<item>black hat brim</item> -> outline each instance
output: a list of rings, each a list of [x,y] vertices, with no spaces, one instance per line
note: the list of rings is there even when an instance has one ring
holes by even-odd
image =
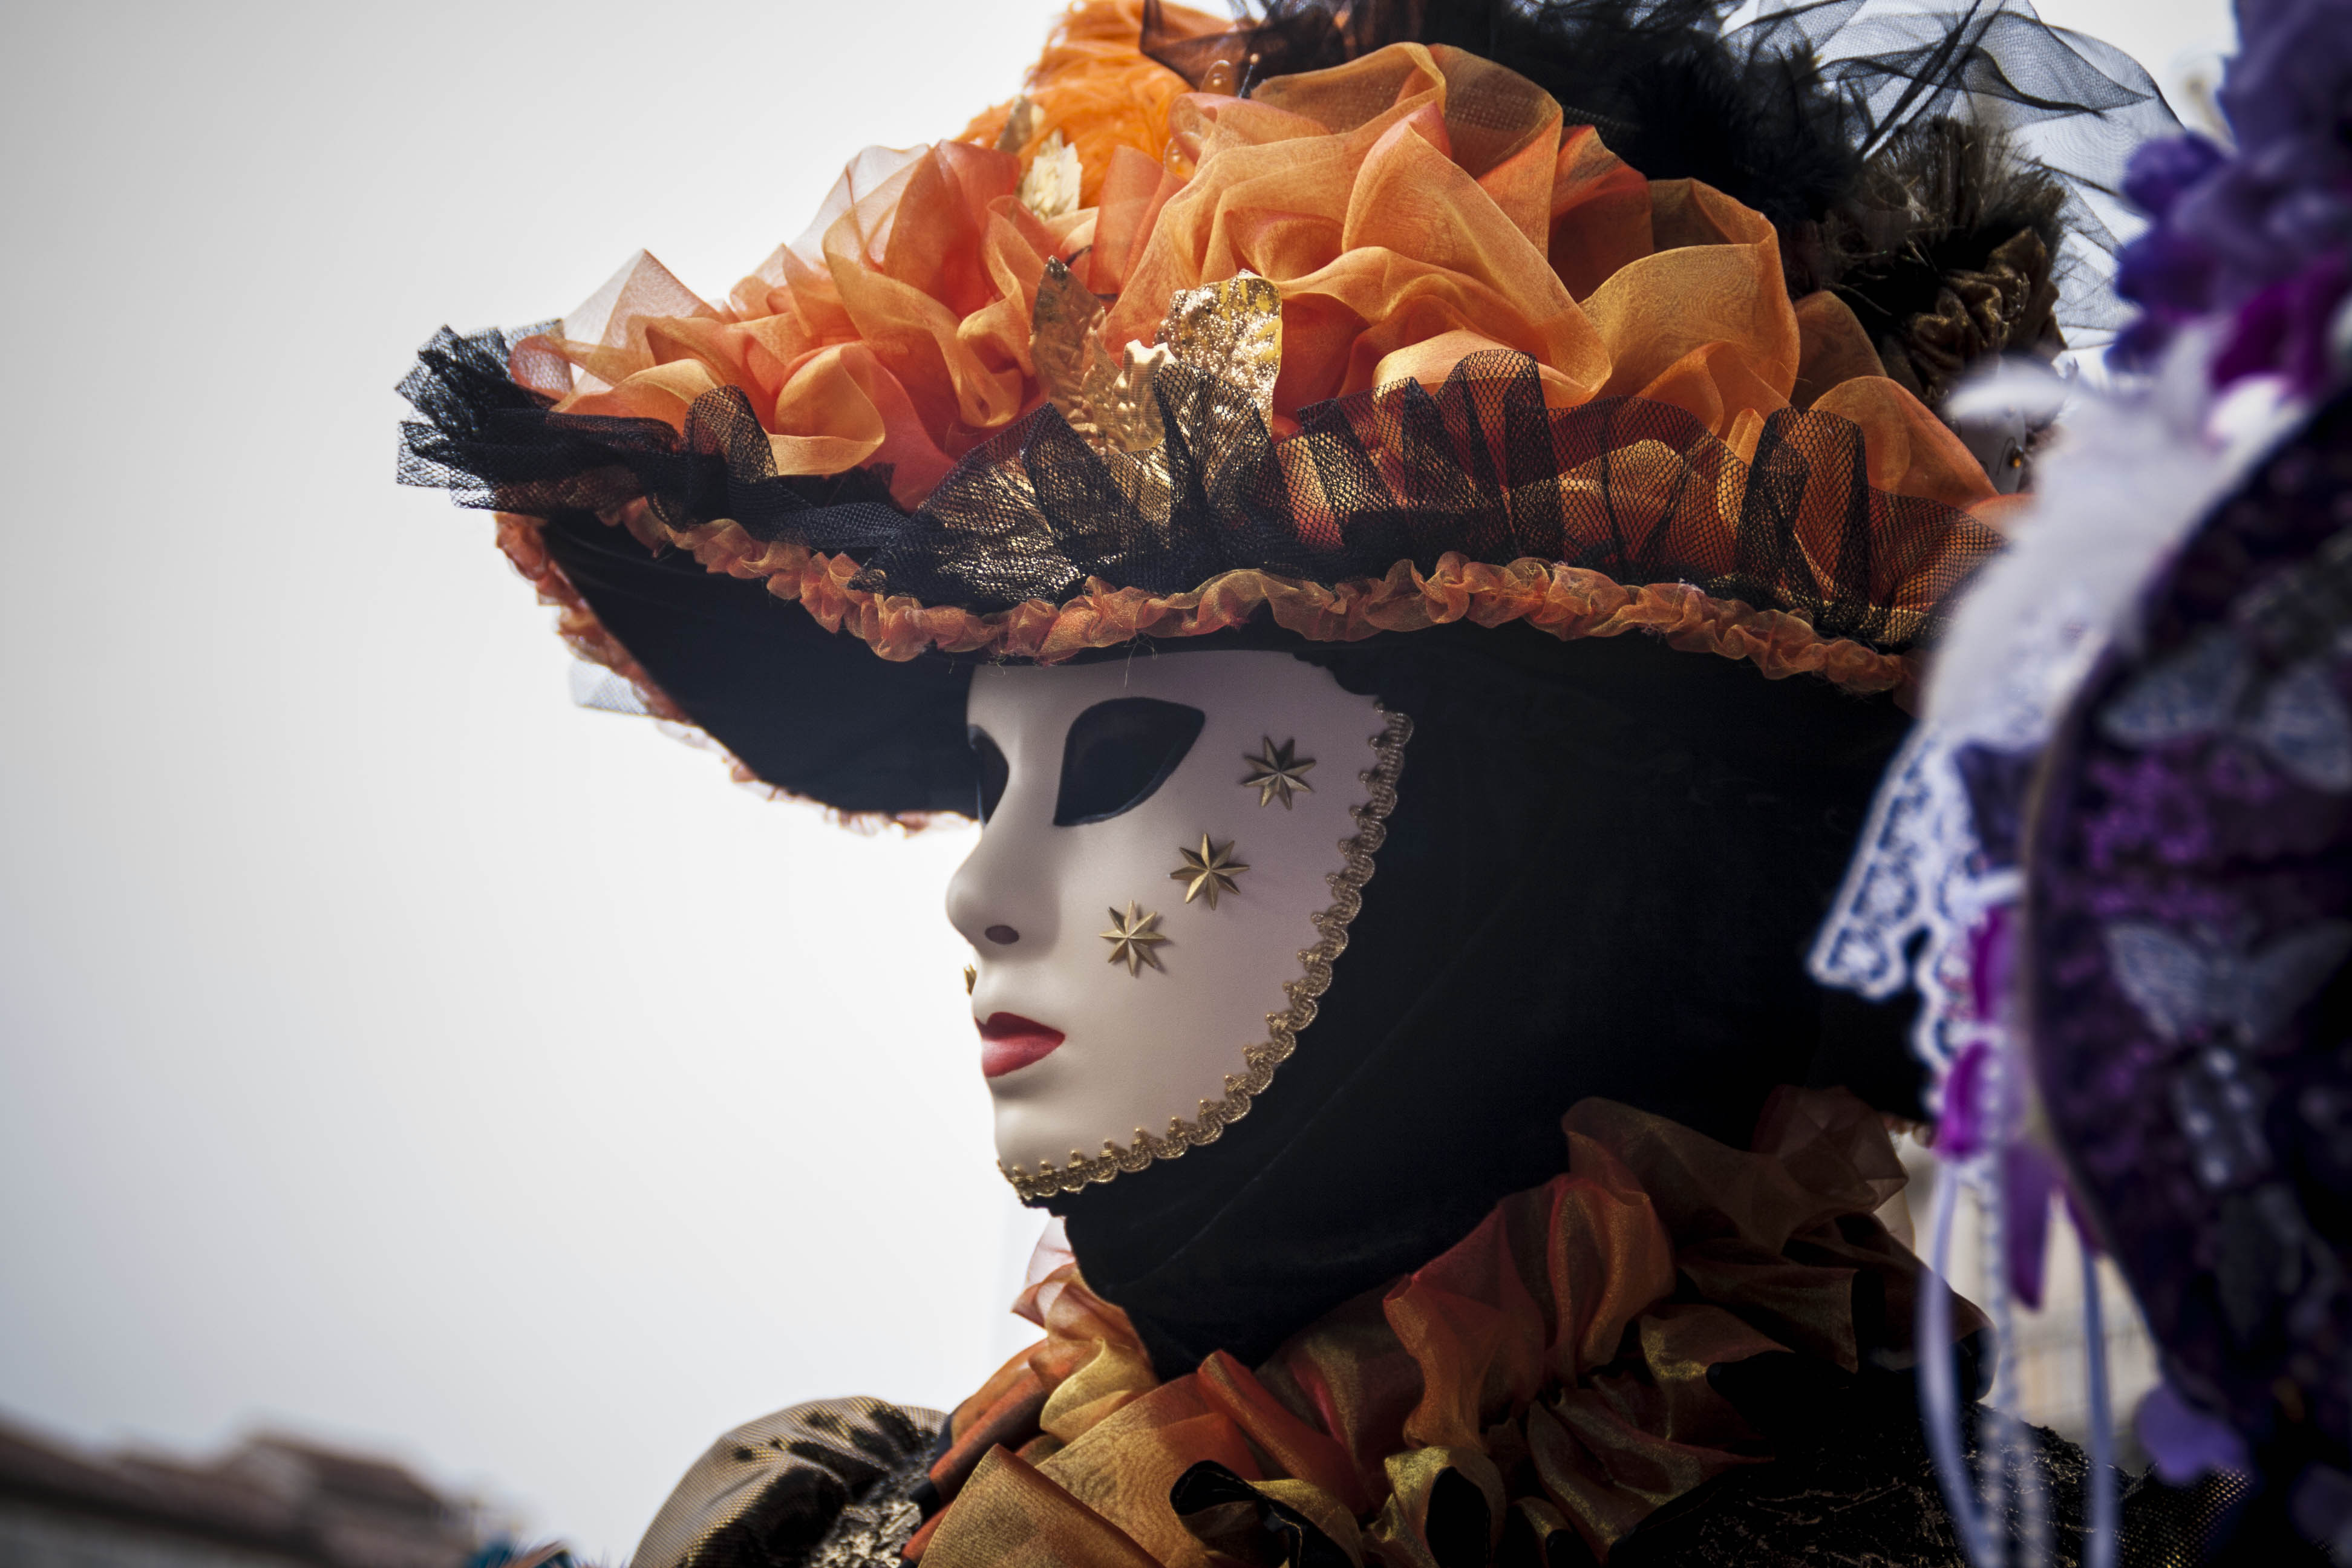
[[[933,653],[905,661],[887,661],[849,631],[829,631],[800,605],[780,600],[761,583],[709,572],[684,552],[649,552],[624,529],[607,527],[588,512],[567,512],[547,520],[541,535],[556,564],[612,637],[659,682],[660,691],[762,781],[789,795],[818,801],[847,815],[973,814],[978,779],[965,734],[965,699],[973,661]]]

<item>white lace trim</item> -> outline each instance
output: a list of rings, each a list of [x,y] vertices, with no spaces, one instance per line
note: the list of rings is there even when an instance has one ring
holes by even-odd
[[[2153,379],[2125,397],[2073,387],[2068,438],[2037,475],[2038,509],[1960,606],[1927,686],[1928,712],[1889,769],[1839,895],[1808,959],[1817,982],[1885,1001],[1909,983],[1923,998],[1913,1047],[1940,1081],[1960,1047],[1973,1038],[2005,1046],[1996,1026],[1975,1017],[1969,940],[1991,910],[2018,898],[2018,873],[1988,867],[1955,758],[1969,745],[2014,755],[2039,752],[2103,651],[2118,637],[2130,637],[2140,590],[2242,472],[2300,416],[2291,405],[2264,405],[2223,421],[2207,386],[2210,333],[2188,333]],[[2014,374],[1986,391],[2011,397],[2053,396],[2059,384]]]
[[[1817,982],[1883,1001],[1909,983],[1923,998],[1912,1044],[1940,1079],[1963,1044],[1985,1037],[1990,1026],[1974,1016],[1969,939],[1993,909],[2015,901],[2019,873],[1987,864],[1956,758],[1959,750],[1974,744],[2006,752],[2031,752],[2042,744],[2106,640],[2091,627],[2081,601],[2063,595],[2041,608],[2009,649],[2010,661],[1989,702],[1964,724],[1923,721],[1898,753],[1875,799],[1855,857],[1808,960]]]

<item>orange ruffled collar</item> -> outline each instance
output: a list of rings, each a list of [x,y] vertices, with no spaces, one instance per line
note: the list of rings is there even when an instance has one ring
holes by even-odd
[[[1194,1372],[1162,1384],[1123,1312],[1092,1294],[1068,1264],[1026,1292],[1017,1309],[1047,1331],[953,1414],[952,1445],[931,1476],[950,1503],[908,1546],[929,1568],[1203,1567],[1245,1510],[1213,1507],[1179,1515],[1171,1489],[1209,1477],[1326,1538],[1355,1563],[1433,1563],[1432,1519],[1475,1492],[1495,1541],[1516,1511],[1540,1539],[1572,1530],[1599,1559],[1658,1508],[1728,1468],[1768,1461],[1770,1448],[1708,1381],[1712,1366],[1790,1350],[1850,1371],[1908,1359],[1907,1345],[1864,1347],[1855,1328],[1857,1293],[1879,1291],[1891,1332],[1908,1325],[1923,1268],[1872,1215],[1906,1180],[1876,1114],[1846,1092],[1781,1090],[1766,1111],[1752,1152],[1737,1151],[1661,1118],[1601,1099],[1583,1101],[1564,1118],[1570,1169],[1544,1186],[1507,1198],[1471,1235],[1417,1272],[1328,1314],[1255,1371],[1219,1352]],[[1961,1302],[1960,1331],[1978,1325]]]

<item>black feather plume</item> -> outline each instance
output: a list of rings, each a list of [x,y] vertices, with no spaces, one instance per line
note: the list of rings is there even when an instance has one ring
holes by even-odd
[[[1968,364],[1991,355],[2022,353],[2048,357],[2066,346],[2054,320],[2059,290],[2053,274],[2064,241],[2067,191],[2051,172],[2019,155],[2000,128],[1938,117],[1905,128],[1866,163],[1853,191],[1831,208],[1815,229],[1813,283],[1837,290],[1877,344],[1889,374],[1936,405]]]

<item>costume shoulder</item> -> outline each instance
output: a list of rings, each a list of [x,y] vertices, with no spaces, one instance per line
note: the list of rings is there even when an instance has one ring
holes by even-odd
[[[800,1404],[740,1426],[721,1436],[687,1472],[656,1517],[633,1559],[633,1568],[794,1568],[805,1564],[839,1568],[899,1563],[899,1548],[920,1521],[921,1509],[908,1495],[923,1479],[945,1417],[939,1412],[861,1396]]]

